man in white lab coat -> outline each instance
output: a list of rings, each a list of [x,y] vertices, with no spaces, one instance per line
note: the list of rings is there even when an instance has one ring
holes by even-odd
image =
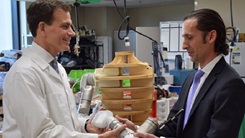
[[[4,90],[3,99],[4,119],[3,124],[3,134],[4,138],[85,138],[102,138],[107,137],[114,138],[126,127],[123,125],[111,131],[108,131],[102,134],[100,130],[94,127],[84,118],[79,118],[76,109],[74,97],[69,85],[65,69],[58,63],[55,69],[49,64],[56,56],[60,52],[69,50],[69,44],[70,40],[75,34],[71,28],[72,24],[70,13],[70,7],[62,2],[55,0],[38,0],[30,5],[27,11],[27,19],[30,30],[34,38],[32,45],[32,47],[24,49],[22,57],[12,66],[5,79],[3,87]],[[57,60],[53,62],[57,64]]]

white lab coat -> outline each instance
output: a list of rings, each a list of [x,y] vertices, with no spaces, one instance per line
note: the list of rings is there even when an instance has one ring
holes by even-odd
[[[35,43],[33,41],[32,47],[24,49],[22,57],[12,66],[4,81],[3,90],[4,88],[3,97],[3,108],[4,112],[3,133],[4,138],[97,138],[98,134],[89,134],[84,129],[86,118],[79,118],[76,109],[74,97],[70,87],[65,70],[59,63],[59,74],[48,64],[53,58],[49,53]]]

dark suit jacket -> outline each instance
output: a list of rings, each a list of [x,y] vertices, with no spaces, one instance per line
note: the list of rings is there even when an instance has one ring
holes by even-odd
[[[173,121],[172,121],[166,125],[160,131],[159,127],[155,134],[157,136],[173,137],[182,138],[237,138],[240,126],[244,115],[245,109],[245,85],[237,72],[227,64],[224,58],[222,57],[215,66],[208,76],[200,90],[197,96],[190,113],[189,119],[184,129],[183,128],[184,112],[180,115]],[[189,90],[194,76],[194,72],[188,76],[183,85],[180,93],[179,98],[170,112],[169,118],[176,114],[181,108],[185,109],[186,100],[188,95]]]

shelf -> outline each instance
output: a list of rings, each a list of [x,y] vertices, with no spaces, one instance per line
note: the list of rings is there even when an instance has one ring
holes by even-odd
[[[90,48],[97,47],[102,47],[104,45],[90,45],[86,44],[84,45],[78,45],[81,47],[92,47]]]

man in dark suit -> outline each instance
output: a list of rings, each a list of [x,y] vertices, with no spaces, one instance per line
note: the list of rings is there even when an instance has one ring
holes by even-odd
[[[192,61],[199,64],[199,68],[204,74],[201,78],[196,90],[194,96],[190,105],[187,105],[187,100],[193,84],[194,73],[188,76],[183,85],[178,100],[171,110],[168,118],[173,117],[179,110],[184,109],[184,112],[163,127],[161,126],[156,130],[155,135],[144,133],[136,133],[135,136],[146,138],[154,138],[157,136],[183,138],[237,138],[245,110],[245,84],[235,70],[227,64],[223,56],[228,54],[229,50],[229,47],[226,43],[226,29],[223,21],[219,14],[215,11],[210,9],[200,9],[192,12],[184,18],[183,27],[183,49],[186,49]],[[188,116],[186,113],[188,108],[190,108],[190,112]],[[184,123],[185,118],[186,118],[186,122]]]

